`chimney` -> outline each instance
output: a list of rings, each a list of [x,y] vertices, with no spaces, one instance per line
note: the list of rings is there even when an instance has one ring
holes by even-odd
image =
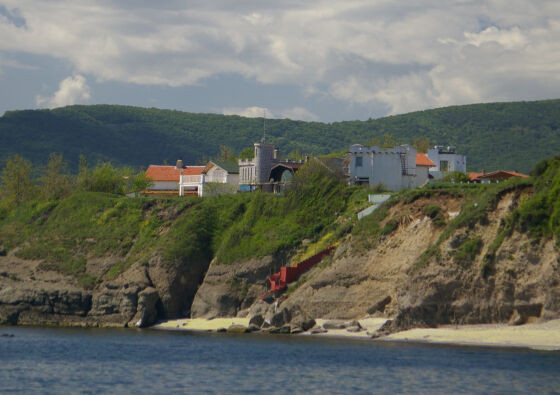
[[[185,166],[183,166],[183,161],[180,159],[178,159],[176,163],[176,164],[175,168],[177,169],[181,169]]]
[[[279,156],[279,149],[277,148],[275,148],[273,152],[273,158],[274,160],[278,160]]]
[[[485,175],[486,174],[486,170],[484,168],[482,171],[482,175]]]

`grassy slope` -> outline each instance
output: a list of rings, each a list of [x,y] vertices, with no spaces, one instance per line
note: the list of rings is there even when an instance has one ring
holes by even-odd
[[[296,184],[283,197],[261,193],[226,195],[207,198],[164,199],[130,198],[103,193],[79,192],[59,201],[37,201],[25,204],[14,210],[0,222],[0,244],[10,250],[19,247],[15,254],[24,259],[43,259],[42,266],[76,276],[84,286],[93,286],[97,280],[86,273],[86,260],[91,258],[118,257],[118,261],[105,276],[111,278],[136,262],[144,263],[157,253],[168,265],[181,264],[201,260],[209,261],[216,256],[220,262],[227,263],[278,253],[299,245],[304,238],[320,237],[338,220],[338,213],[353,205],[353,200],[345,198],[356,192],[365,203],[366,193],[356,188],[345,188],[340,179],[329,178],[330,173],[318,164],[311,174],[303,168],[300,177],[307,176],[308,183]],[[313,178],[316,171],[324,173]]]
[[[120,261],[108,272],[107,277],[116,275],[135,262],[146,262],[155,254],[160,254],[168,264],[184,264],[194,260],[216,258],[221,263],[229,263],[292,250],[305,239],[323,246],[344,238],[351,231],[354,252],[360,253],[372,248],[384,237],[396,229],[400,218],[386,218],[390,206],[399,202],[406,205],[421,197],[437,195],[461,196],[465,198],[464,208],[459,216],[448,222],[438,222],[443,229],[440,240],[428,249],[417,265],[418,269],[438,253],[439,244],[451,236],[456,229],[485,223],[488,212],[493,209],[503,193],[513,189],[534,186],[535,194],[521,203],[504,222],[481,270],[485,272],[492,264],[492,254],[513,229],[529,233],[535,240],[552,237],[560,241],[560,156],[542,162],[537,166],[534,179],[510,181],[492,185],[467,185],[443,184],[405,191],[395,195],[386,205],[358,223],[355,213],[367,206],[367,189],[345,186],[327,173],[320,174],[321,166],[312,171],[302,171],[294,186],[282,196],[261,193],[228,195],[202,199],[198,198],[174,199],[128,198],[102,193],[78,193],[57,202],[33,202],[16,209],[0,222],[0,244],[10,249],[21,247],[17,253],[22,258],[44,259],[43,265],[76,276],[84,286],[93,286],[97,280],[85,272],[86,259],[110,255],[120,257]],[[457,248],[457,262],[468,260],[478,253],[479,241],[471,240]],[[438,221],[438,208],[428,204],[424,213]]]
[[[18,153],[38,164],[45,162],[50,152],[61,152],[75,169],[79,154],[85,154],[91,162],[110,160],[114,163],[145,167],[151,163],[173,162],[181,156],[187,163],[194,163],[218,154],[220,144],[228,145],[238,152],[262,137],[262,120],[211,114],[194,114],[175,111],[111,105],[73,106],[51,110],[19,111],[7,112],[0,120],[0,164],[10,155]],[[505,168],[527,172],[541,159],[556,154],[555,147],[560,146],[560,99],[534,102],[496,103],[459,106],[424,111],[372,120],[340,122],[330,124],[285,120],[267,120],[267,138],[279,146],[284,154],[297,149],[314,154],[326,154],[333,151],[344,150],[352,143],[365,143],[374,137],[391,133],[402,143],[411,143],[414,137],[427,137],[432,143],[456,145],[468,158],[468,166],[473,170]]]

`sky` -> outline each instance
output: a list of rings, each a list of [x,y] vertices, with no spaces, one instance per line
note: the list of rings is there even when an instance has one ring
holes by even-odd
[[[301,0],[270,1],[266,0],[97,0],[0,0],[0,115],[9,110],[58,107],[75,104],[117,104],[174,109],[184,111],[328,122],[375,118],[431,108],[484,102],[551,99],[560,97],[560,1],[556,0]]]

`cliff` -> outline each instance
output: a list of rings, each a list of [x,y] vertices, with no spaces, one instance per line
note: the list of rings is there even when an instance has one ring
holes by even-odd
[[[394,196],[370,216],[358,221],[355,213],[367,206],[368,190],[356,187],[349,188],[320,166],[303,171],[283,197],[263,194],[244,194],[203,199],[132,199],[103,194],[78,194],[56,203],[35,203],[14,211],[0,223],[0,270],[0,322],[22,324],[113,325],[149,325],[160,319],[190,316],[195,317],[259,316],[278,327],[289,321],[304,327],[311,318],[354,319],[369,316],[390,318],[378,335],[417,326],[507,322],[514,324],[560,318],[559,224],[560,161],[557,157],[537,166],[534,178],[484,186],[441,184],[402,192]],[[335,242],[340,242],[335,253],[306,273],[271,304],[260,299],[268,287],[267,277],[284,265],[292,264]]]

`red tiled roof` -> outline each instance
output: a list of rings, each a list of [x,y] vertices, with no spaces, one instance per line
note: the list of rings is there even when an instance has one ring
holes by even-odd
[[[185,166],[183,174],[186,175],[200,175],[203,171],[205,168],[205,166]]]
[[[472,181],[478,178],[484,174],[482,173],[478,173],[470,172],[472,173],[468,173],[468,174],[470,181]]]
[[[486,174],[482,174],[478,177],[476,178],[483,179],[505,179],[513,177],[528,178],[529,176],[524,174],[513,171],[501,170],[497,170],[497,171],[485,173]]]
[[[179,182],[180,174],[180,170],[174,166],[170,166],[150,165],[146,171],[146,177],[150,178],[154,181],[175,181]]]
[[[154,181],[174,181],[179,182],[180,176],[180,169],[178,169],[174,166],[156,165],[150,165],[146,172],[146,177],[150,178]],[[200,175],[205,168],[205,166],[185,166],[183,169],[183,175]]]
[[[432,167],[436,165],[430,160],[428,156],[423,153],[417,153],[416,156],[416,165],[419,166],[427,166]]]

